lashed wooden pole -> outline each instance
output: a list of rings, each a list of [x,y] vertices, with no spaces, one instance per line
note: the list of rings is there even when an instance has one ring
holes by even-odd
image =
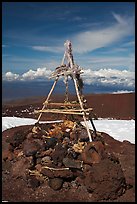
[[[65,102],[68,102],[69,98],[68,97],[68,76],[65,76],[64,82],[66,86],[65,97]]]
[[[89,137],[89,141],[92,142],[92,138],[90,132],[87,122],[86,118],[86,114],[84,110],[83,104],[81,100],[78,88],[77,83],[75,76],[72,77],[73,79],[76,91],[77,96],[82,110],[83,112],[83,117],[84,121],[87,131]]]
[[[45,102],[44,103],[42,110],[44,110],[48,103],[50,97],[54,89],[59,77],[57,76],[55,80],[49,93]],[[41,112],[38,118],[38,123],[42,115],[42,112]]]

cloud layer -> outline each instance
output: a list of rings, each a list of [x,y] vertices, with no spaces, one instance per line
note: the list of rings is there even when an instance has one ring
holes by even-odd
[[[101,69],[97,71],[93,71],[89,69],[85,70],[83,75],[84,81],[87,84],[96,84],[106,86],[119,86],[125,88],[133,88],[135,85],[135,77],[134,72],[132,72],[125,70],[119,71],[121,70],[111,69]]]
[[[7,73],[3,74],[3,80],[6,81],[11,81],[22,80],[20,81],[34,80],[43,79],[43,80],[47,78],[48,79],[51,74],[51,70],[50,70],[46,68],[37,68],[37,70],[35,71],[31,69],[30,70],[26,72],[21,75],[10,72],[5,72]]]
[[[116,69],[100,69],[96,71],[92,71],[91,69],[86,69],[82,75],[82,77],[84,81],[84,83],[90,85],[90,84],[94,85],[103,86],[109,86],[120,87],[124,89],[134,89],[135,85],[135,73],[130,71],[124,70],[121,71]],[[44,68],[38,68],[35,71],[31,69],[21,75],[15,73],[9,72],[3,74],[3,80],[6,81],[15,81],[19,80],[23,81],[38,80],[43,80],[48,79],[52,72],[51,70]]]

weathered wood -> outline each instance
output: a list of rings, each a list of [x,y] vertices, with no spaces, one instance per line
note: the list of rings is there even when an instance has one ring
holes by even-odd
[[[43,112],[44,113],[54,113],[67,114],[71,114],[82,115],[84,120],[85,126],[86,127],[90,143],[92,140],[91,134],[90,132],[87,121],[87,116],[89,116],[90,112],[91,110],[92,112],[92,108],[86,109],[84,109],[84,105],[81,96],[81,92],[80,79],[79,77],[82,72],[83,74],[83,71],[80,66],[76,65],[74,62],[72,52],[72,46],[71,42],[67,40],[65,43],[66,50],[63,57],[62,61],[61,66],[57,67],[55,71],[52,74],[50,78],[55,78],[54,84],[53,85],[50,91],[46,100],[43,104],[43,106],[42,110],[35,110],[34,113],[40,113],[39,117],[38,118],[38,123],[40,119]],[[60,76],[64,76],[65,77],[66,93],[66,98],[65,98],[67,103],[49,103],[49,99],[51,95]],[[68,103],[68,78],[69,76],[72,80],[73,79],[77,96],[79,104]],[[66,107],[66,108],[62,109],[53,109],[49,107],[50,105],[53,106],[59,106]],[[96,133],[96,130],[92,120],[91,122],[95,133]],[[75,107],[80,107],[80,109],[73,109]],[[65,58],[67,62],[65,65]],[[72,109],[68,109],[67,108],[67,107],[71,108]]]
[[[62,111],[73,112],[71,111],[76,112],[88,112],[94,110],[91,108],[87,108],[89,109],[83,109],[85,110],[79,109],[47,109],[50,110],[55,110]]]
[[[44,101],[44,105],[42,109],[43,111],[45,109],[46,105],[47,104],[50,97],[54,89],[59,77],[56,77],[56,80],[55,80],[51,89],[45,102]],[[38,123],[42,115],[42,112],[41,112],[38,118]]]
[[[87,115],[89,115],[89,112],[85,112],[84,114],[84,111],[82,112],[69,111],[65,111],[56,109],[45,109],[41,110],[35,110],[34,113],[54,113],[65,114],[69,114],[74,115],[72,114],[78,115],[82,115],[82,116],[86,114]]]
[[[75,77],[73,77],[74,84],[75,86],[76,92],[80,105],[83,112],[83,117],[84,121],[87,131],[89,137],[89,141],[92,142],[92,138],[90,132],[87,122],[86,117],[86,113],[84,111],[83,103],[82,103],[78,89],[77,82]]]
[[[47,110],[50,111],[50,110],[53,110],[53,111],[66,111],[66,112],[88,112],[94,110],[92,108],[84,109],[83,111],[82,109],[44,109],[44,110]],[[38,110],[38,111],[42,111],[43,109],[42,110]],[[36,111],[37,111],[37,110]]]
[[[49,102],[49,103],[46,102],[42,103],[47,105],[47,106],[51,105],[52,106],[70,106],[77,107],[81,105],[77,103],[53,103]]]

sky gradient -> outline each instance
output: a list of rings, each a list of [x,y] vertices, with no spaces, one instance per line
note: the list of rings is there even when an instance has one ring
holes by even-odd
[[[22,79],[29,80],[35,79],[43,76],[48,77],[55,68],[60,65],[64,52],[64,42],[68,39],[72,41],[74,59],[76,63],[85,69],[85,81],[88,83],[92,83],[96,78],[102,80],[105,84],[105,80],[108,80],[108,75],[118,78],[117,83],[119,79],[122,80],[125,78],[127,84],[132,81],[132,86],[134,86],[135,58],[135,3],[131,2],[49,2],[2,2],[2,71],[4,80],[18,80]],[[109,83],[115,82],[114,78],[109,81]]]

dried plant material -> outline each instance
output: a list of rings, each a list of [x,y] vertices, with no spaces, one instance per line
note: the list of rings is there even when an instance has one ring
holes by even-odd
[[[29,175],[35,175],[37,179],[38,177],[38,179],[41,178],[45,180],[49,180],[49,178],[41,173],[37,170],[29,170]]]
[[[73,129],[73,128],[75,124],[75,122],[69,120],[65,120],[62,125],[63,127],[64,125],[66,129],[67,128]]]
[[[72,147],[74,151],[78,153],[82,153],[83,150],[86,144],[85,142],[79,142],[78,140],[78,143],[73,145],[73,147]]]
[[[42,129],[40,127],[36,126],[35,125],[32,129],[32,133],[38,134],[37,133]]]
[[[58,171],[69,170],[69,168],[65,167],[67,168],[55,168],[46,166],[42,166],[42,168],[48,169],[54,171]]]

